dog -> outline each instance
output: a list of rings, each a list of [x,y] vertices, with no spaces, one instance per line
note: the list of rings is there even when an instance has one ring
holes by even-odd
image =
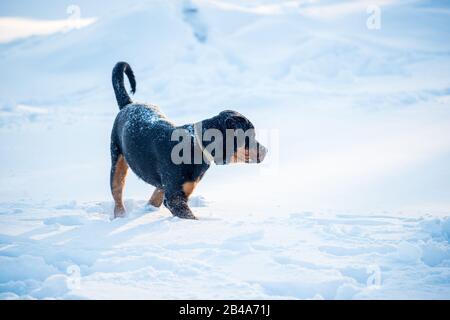
[[[254,133],[249,134],[244,141],[231,137],[227,142],[231,144],[232,152],[226,152],[224,143],[223,150],[217,148],[211,152],[205,145],[211,139],[206,139],[205,134],[209,130],[220,133],[225,137],[229,130],[241,130],[245,132],[254,130],[253,124],[245,117],[236,111],[226,110],[211,118],[195,123],[177,126],[168,119],[157,106],[149,104],[133,103],[124,85],[124,73],[129,80],[132,95],[136,92],[136,81],[133,71],[127,62],[118,62],[112,70],[112,82],[117,102],[120,110],[115,119],[111,135],[111,160],[110,183],[111,192],[115,203],[114,212],[114,218],[123,217],[125,213],[122,196],[127,172],[129,168],[141,179],[156,188],[148,202],[151,206],[158,207],[164,204],[174,216],[187,219],[196,219],[188,205],[189,197],[212,163],[221,165],[239,162],[248,163],[260,163],[266,157],[267,149],[256,140]],[[173,149],[180,141],[173,141],[173,135],[176,130],[181,130],[188,133],[188,144],[192,149],[189,159],[196,152],[201,154],[200,161],[190,161],[179,163],[173,163]]]

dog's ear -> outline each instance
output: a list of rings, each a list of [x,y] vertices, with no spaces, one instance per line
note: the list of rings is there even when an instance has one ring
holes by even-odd
[[[228,110],[221,112],[220,116],[224,117],[225,130],[226,129],[241,129],[245,130],[247,129],[249,125],[248,121],[244,116],[237,112],[229,110]]]
[[[225,118],[225,128],[228,129],[236,129],[237,122],[235,118],[232,116]]]

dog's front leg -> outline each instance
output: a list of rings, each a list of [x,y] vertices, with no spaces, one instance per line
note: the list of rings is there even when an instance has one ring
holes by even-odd
[[[193,214],[187,203],[188,200],[186,196],[183,192],[177,192],[172,194],[168,194],[166,191],[166,197],[164,201],[164,205],[169,209],[174,216],[185,219],[197,219]]]

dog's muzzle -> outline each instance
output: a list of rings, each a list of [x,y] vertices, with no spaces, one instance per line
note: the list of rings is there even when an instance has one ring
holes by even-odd
[[[261,163],[264,159],[268,151],[268,149],[262,145],[258,143],[257,153],[257,157],[256,161],[257,163]]]

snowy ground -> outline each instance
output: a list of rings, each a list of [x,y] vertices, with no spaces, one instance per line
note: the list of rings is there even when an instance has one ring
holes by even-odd
[[[260,298],[341,299],[450,298],[450,35],[450,8],[436,1],[378,1],[381,11],[381,30],[371,30],[366,27],[367,1],[224,1],[220,0],[176,1],[149,1],[138,5],[125,1],[96,2],[76,1],[81,11],[79,29],[69,30],[77,20],[65,24],[66,9],[73,2],[21,1],[0,3],[0,66],[3,73],[0,90],[0,298]],[[112,203],[109,191],[109,134],[117,109],[110,81],[111,68],[119,59],[131,63],[137,78],[136,100],[159,104],[165,113],[179,124],[197,121],[227,109],[236,109],[251,118],[271,152],[266,164],[211,167],[190,202],[199,221],[187,221],[172,217],[166,208],[155,210],[144,206],[153,189],[130,174],[126,190],[128,217],[112,221]]]

